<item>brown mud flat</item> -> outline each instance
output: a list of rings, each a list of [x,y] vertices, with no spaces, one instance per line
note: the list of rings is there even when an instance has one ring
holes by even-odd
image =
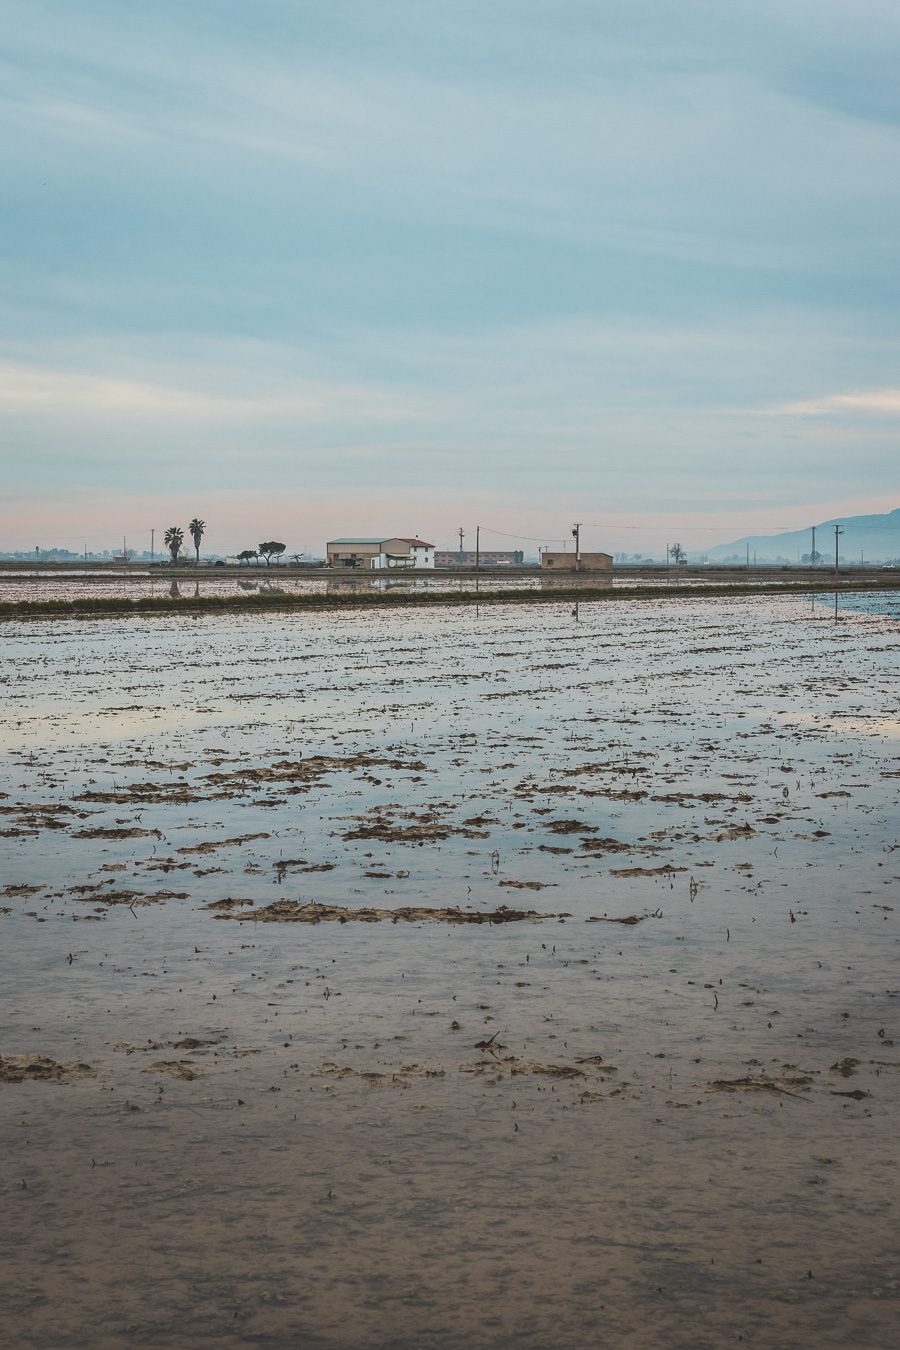
[[[529,921],[533,922],[559,916],[530,911],[520,911],[501,906],[492,911],[465,911],[454,908],[433,908],[421,906],[407,906],[394,909],[358,908],[312,902],[304,903],[289,900],[276,902],[248,913],[219,913],[215,917],[243,922],[289,922],[311,924],[334,921],[342,924],[353,921],[365,923],[388,922],[392,923],[430,921],[458,925],[497,925]],[[246,902],[227,902],[231,905]]]
[[[238,846],[248,842],[263,839],[268,839],[270,836],[268,832],[256,832],[219,840],[208,841],[200,844],[180,847],[177,852],[181,855],[208,854],[218,849]]]
[[[686,872],[686,868],[673,866],[668,864],[657,868],[623,868],[611,869],[610,875],[622,878],[645,877],[664,877]]]
[[[90,904],[107,907],[124,906],[131,908],[162,904],[170,900],[188,900],[191,895],[187,892],[178,892],[163,890],[150,893],[134,890],[95,890],[88,888],[86,893],[76,894],[82,888],[74,888],[70,895],[77,903]]]
[[[587,918],[586,923],[614,923],[626,926],[633,926],[652,918],[663,918],[662,910],[658,909],[652,912],[640,914],[633,914],[619,917],[615,916],[600,916],[592,915]]]
[[[724,1079],[714,1080],[705,1086],[707,1091],[728,1093],[749,1092],[769,1092],[787,1095],[797,1095],[797,1090],[806,1091],[814,1080],[810,1075],[777,1078],[759,1075],[726,1080]]]
[[[138,827],[101,827],[97,826],[73,832],[73,837],[83,839],[117,841],[129,839],[151,837],[162,838],[162,833],[157,830],[150,830]]]
[[[267,766],[248,766],[225,773],[204,774],[202,781],[216,786],[237,789],[272,783],[288,783],[299,786],[316,784],[330,773],[359,770],[388,769],[398,771],[423,772],[428,766],[419,759],[403,760],[363,752],[342,757],[334,755],[312,755],[301,760],[280,759]]]
[[[199,793],[184,783],[160,784],[149,782],[147,783],[136,783],[114,790],[88,790],[77,795],[76,800],[99,804],[120,805],[141,805],[198,804],[212,799],[212,795]]]
[[[20,1054],[0,1055],[0,1082],[11,1083],[19,1083],[27,1081],[52,1081],[58,1083],[66,1083],[87,1078],[96,1077],[96,1070],[85,1063],[60,1063],[47,1056]]]
[[[179,1061],[157,1061],[141,1070],[146,1074],[159,1074],[171,1077],[177,1080],[186,1081],[192,1081],[202,1076],[201,1072],[196,1067],[192,1061],[186,1060]]]
[[[471,839],[489,838],[489,832],[465,828],[459,828],[437,820],[427,820],[408,825],[398,825],[388,821],[381,821],[346,832],[342,837],[346,841],[363,841],[368,840],[386,843],[395,842],[412,844],[448,840],[455,836]]]

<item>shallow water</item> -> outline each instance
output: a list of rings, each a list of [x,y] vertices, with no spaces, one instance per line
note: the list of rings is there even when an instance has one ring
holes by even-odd
[[[593,604],[378,613],[127,618],[4,626],[1,973],[7,1012],[0,1053],[89,1065],[95,1076],[0,1083],[8,1222],[0,1238],[10,1279],[4,1319],[18,1345],[717,1346],[742,1337],[756,1345],[890,1345],[897,1331],[895,1149],[900,756],[896,601],[868,596],[861,610],[772,596],[608,607]],[[343,906],[537,910],[514,924],[259,922],[254,915],[283,900]]]
[[[109,570],[57,570],[50,572],[0,569],[0,602],[169,597],[174,601],[204,596],[303,595],[347,594],[355,592],[432,593],[456,594],[478,590],[485,594],[513,590],[550,591],[580,587],[587,589],[608,585],[627,590],[639,587],[665,587],[671,583],[701,589],[720,580],[680,576],[673,570],[670,578],[649,575],[645,577],[625,576],[610,578],[595,574],[518,575],[503,568],[487,568],[478,575],[454,576],[448,573],[331,575],[323,570],[298,576],[276,566],[270,572],[247,569],[247,575],[219,574],[213,569],[201,568],[195,576],[168,577],[165,569],[123,568],[119,573]],[[784,579],[774,575],[766,584],[778,583]],[[762,584],[758,578],[750,578],[750,584]]]

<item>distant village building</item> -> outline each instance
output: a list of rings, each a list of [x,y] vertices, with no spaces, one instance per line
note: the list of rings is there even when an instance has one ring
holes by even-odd
[[[541,555],[541,567],[560,571],[606,571],[611,572],[613,568],[613,556],[603,552],[581,552],[578,556],[578,564],[576,569],[576,554],[572,552],[553,552],[544,550]]]
[[[479,552],[468,550],[437,550],[435,554],[435,564],[440,567],[447,566],[475,566],[477,561],[486,566],[499,565],[522,565],[524,561],[524,552],[520,550],[484,550]]]
[[[434,569],[435,564],[435,545],[417,538],[390,537],[386,538],[346,538],[329,541],[326,545],[327,566],[331,567],[370,570]]]

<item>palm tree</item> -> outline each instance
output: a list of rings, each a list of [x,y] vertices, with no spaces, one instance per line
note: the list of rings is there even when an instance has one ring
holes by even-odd
[[[190,523],[188,528],[194,543],[196,554],[196,560],[199,565],[199,549],[201,540],[205,530],[205,522],[195,517]]]
[[[177,562],[178,555],[183,542],[183,532],[179,526],[174,526],[167,529],[164,536],[165,543],[170,552],[172,563]]]

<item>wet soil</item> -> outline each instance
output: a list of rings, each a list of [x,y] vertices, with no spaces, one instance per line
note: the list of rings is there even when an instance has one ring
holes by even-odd
[[[505,924],[554,917],[531,911],[517,911],[503,906],[491,911],[450,908],[431,908],[424,906],[406,906],[394,909],[343,906],[283,900],[255,910],[251,913],[222,913],[217,917],[245,922],[285,922],[315,924],[325,921],[347,922],[351,920],[369,923],[384,921],[395,922],[414,922],[429,921],[455,925]]]
[[[14,1346],[550,1347],[889,1346],[898,1338],[896,1135],[899,1079],[900,749],[896,683],[900,625],[890,605],[839,615],[809,600],[761,598],[672,602],[420,612],[127,618],[7,624],[2,683],[0,1158],[3,1335]],[[541,888],[541,911],[505,906]]]

